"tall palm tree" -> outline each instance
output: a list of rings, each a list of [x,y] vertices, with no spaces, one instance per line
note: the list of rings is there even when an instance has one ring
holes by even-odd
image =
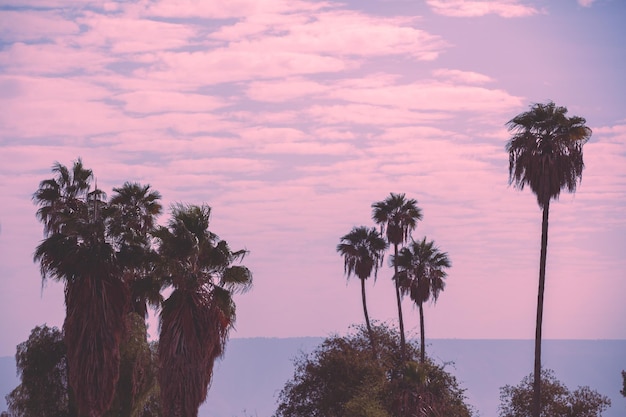
[[[374,279],[376,279],[378,268],[382,264],[384,253],[388,246],[386,242],[375,228],[368,228],[364,226],[355,227],[347,234],[342,237],[337,247],[337,252],[344,257],[344,271],[349,279],[352,274],[356,275],[361,281],[361,295],[366,325],[374,357],[377,357],[375,342],[367,308],[365,282],[374,272]]]
[[[91,192],[92,171],[83,166],[79,158],[70,169],[56,162],[52,169],[55,177],[41,182],[39,188],[33,195],[34,202],[39,206],[37,216],[44,225],[44,239],[37,247],[34,256],[35,262],[39,262],[43,281],[50,279],[64,282],[65,290],[66,318],[63,325],[67,349],[69,383],[75,396],[80,415],[99,417],[107,410],[112,400],[119,375],[120,343],[125,327],[125,315],[129,300],[128,289],[122,279],[114,248],[106,239],[106,205],[104,193],[96,188]]]
[[[160,292],[161,284],[153,272],[158,256],[152,248],[152,234],[156,225],[156,218],[162,213],[162,207],[159,202],[161,195],[149,185],[143,185],[136,183],[127,182],[121,187],[113,188],[114,193],[109,202],[108,231],[116,245],[119,261],[123,268],[124,280],[128,283],[131,294],[131,305],[132,311],[147,319],[147,304],[158,307],[162,300]]]
[[[581,179],[584,167],[583,158],[583,147],[593,132],[585,125],[586,119],[577,116],[567,117],[567,108],[549,102],[545,104],[538,103],[531,105],[529,111],[519,114],[507,123],[508,130],[513,134],[505,147],[509,155],[509,183],[522,190],[527,184],[536,196],[539,205],[543,212],[537,308],[535,342],[533,417],[539,417],[540,412],[541,372],[541,343],[546,257],[547,251],[549,207],[551,199],[557,199],[564,188],[573,193]]]
[[[229,331],[235,322],[235,306],[232,298],[233,292],[243,292],[250,288],[252,281],[251,272],[244,266],[232,264],[243,258],[247,251],[231,251],[227,243],[209,230],[210,206],[182,205],[174,205],[168,227],[161,227],[155,234],[160,243],[159,253],[163,261],[163,278],[174,288],[170,296],[163,304],[160,317],[159,361],[160,365],[159,380],[164,415],[175,417],[196,417],[199,407],[206,398],[208,387],[211,381],[214,361],[222,355]]]
[[[117,257],[124,279],[130,290],[131,302],[126,316],[127,330],[120,347],[122,365],[116,395],[107,416],[120,415],[127,416],[136,415],[143,409],[156,385],[156,373],[150,372],[154,358],[149,346],[146,322],[149,304],[157,309],[162,301],[161,290],[163,285],[154,271],[158,261],[158,255],[152,246],[152,235],[156,226],[156,219],[162,210],[160,193],[147,185],[127,182],[121,187],[113,188],[113,194],[109,201],[107,212],[107,230],[117,252]]]
[[[415,199],[407,199],[404,193],[400,194],[391,193],[386,199],[372,204],[373,211],[372,217],[376,224],[381,225],[381,233],[386,233],[387,241],[394,246],[394,257],[398,256],[399,245],[403,244],[409,239],[411,232],[417,227],[417,221],[422,220],[422,213]],[[402,309],[400,288],[396,279],[395,282],[395,287],[400,330],[401,346],[401,350],[404,356],[406,348],[405,336]],[[394,263],[394,277],[398,272],[398,267]]]
[[[434,241],[427,242],[425,237],[420,243],[414,241],[400,251],[398,256],[393,263],[398,265],[399,271],[395,278],[399,285],[402,293],[409,296],[418,307],[420,319],[420,340],[421,344],[420,357],[421,364],[425,362],[425,333],[423,304],[431,299],[435,303],[445,287],[446,268],[452,266],[447,254],[440,251],[435,245]]]

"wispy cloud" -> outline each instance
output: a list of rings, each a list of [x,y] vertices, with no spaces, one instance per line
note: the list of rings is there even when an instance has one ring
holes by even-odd
[[[492,320],[488,327],[472,325],[493,313],[477,309],[496,293],[510,309],[531,316],[540,219],[534,195],[507,187],[506,122],[533,101],[552,96],[599,124],[585,150],[585,178],[575,198],[562,196],[551,222],[551,235],[562,249],[551,266],[556,281],[568,270],[566,255],[572,235],[594,236],[588,248],[573,247],[579,262],[592,264],[603,239],[615,240],[608,230],[624,231],[624,179],[626,127],[606,114],[606,108],[621,108],[621,97],[583,97],[560,77],[564,72],[592,87],[597,85],[599,68],[616,60],[597,60],[589,68],[554,49],[537,48],[546,40],[571,47],[571,40],[556,23],[533,18],[542,11],[527,1],[426,1],[438,15],[521,17],[512,24],[499,18],[480,21],[418,16],[425,7],[417,2],[402,2],[403,16],[369,3],[286,0],[88,2],[63,0],[16,0],[0,11],[0,149],[0,194],[6,197],[0,209],[2,268],[7,280],[34,285],[1,291],[0,308],[9,308],[26,293],[38,298],[40,280],[31,253],[41,236],[30,197],[55,160],[68,165],[79,155],[98,175],[98,185],[108,190],[127,180],[150,183],[163,194],[165,206],[176,201],[212,204],[214,231],[237,247],[248,247],[257,287],[238,306],[240,336],[320,335],[342,330],[359,312],[358,299],[345,284],[341,260],[334,251],[338,238],[356,224],[371,224],[371,203],[393,191],[417,198],[426,215],[415,236],[429,235],[451,254],[454,264],[439,326],[439,337],[527,337],[522,320],[506,326]],[[393,290],[387,269],[382,272],[372,296],[372,314],[381,319],[395,318]],[[617,294],[623,288],[613,282],[616,270],[602,266],[592,274],[584,264],[580,269]],[[496,38],[511,54],[492,53],[483,40]],[[577,326],[561,320],[553,327],[566,336]],[[607,334],[623,338],[623,327],[616,323]],[[25,337],[14,334],[6,342],[11,349]],[[624,266],[623,257],[613,256],[605,264]],[[548,73],[559,75],[549,86],[542,84]],[[43,318],[33,315],[24,334]],[[301,321],[283,312],[297,307]],[[62,321],[62,294],[55,318]],[[407,326],[416,325],[415,317],[407,314]],[[597,86],[598,95],[613,93]],[[594,327],[587,334],[602,337]],[[540,60],[548,52],[554,59]]]
[[[469,71],[465,71],[450,69],[438,69],[433,71],[433,75],[438,78],[445,80],[454,81],[462,83],[471,84],[484,84],[488,83],[493,82],[492,78],[486,75],[475,72]]]
[[[578,4],[579,4],[584,7],[591,7],[592,5],[596,0],[578,0]]]
[[[478,17],[493,14],[506,18],[525,17],[531,16],[540,13],[540,10],[530,5],[525,4],[518,0],[426,0],[426,2],[432,9],[436,13],[447,16],[458,17]]]

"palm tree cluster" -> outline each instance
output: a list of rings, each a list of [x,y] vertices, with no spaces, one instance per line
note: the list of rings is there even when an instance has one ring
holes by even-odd
[[[406,356],[406,341],[402,308],[402,297],[408,295],[418,308],[420,319],[421,351],[420,362],[425,363],[424,311],[422,305],[431,299],[434,303],[445,287],[446,269],[451,266],[447,253],[441,251],[435,245],[434,241],[427,241],[425,236],[421,241],[412,240],[412,233],[423,216],[416,200],[406,198],[405,194],[391,193],[386,199],[372,204],[372,218],[380,227],[380,233],[375,227],[357,226],[341,238],[336,250],[344,259],[344,271],[348,278],[355,274],[361,282],[361,294],[366,326],[369,334],[373,353],[376,358],[377,350],[366,303],[365,282],[373,273],[375,280],[379,268],[383,262],[385,251],[393,244],[394,251],[390,262],[394,270],[393,276],[398,314],[400,341],[402,356]]]
[[[550,201],[559,197],[561,190],[574,192],[581,180],[584,167],[582,150],[592,133],[584,118],[577,116],[567,117],[567,107],[557,106],[551,101],[545,104],[537,103],[530,105],[530,110],[517,115],[506,124],[512,135],[506,146],[509,157],[509,183],[520,189],[529,186],[535,195],[539,206],[543,211],[536,321],[532,413],[533,417],[539,417],[542,409],[541,398],[541,344]],[[394,246],[390,264],[394,267],[393,279],[395,286],[402,354],[404,357],[406,344],[402,308],[402,297],[408,295],[418,308],[420,319],[420,363],[425,361],[424,319],[423,304],[429,300],[435,302],[445,287],[446,269],[451,266],[448,256],[425,238],[416,242],[411,236],[423,214],[414,199],[407,199],[404,194],[391,193],[386,199],[372,204],[372,218],[380,227],[380,234],[375,229],[364,226],[354,227],[351,232],[342,237],[337,250],[344,258],[344,271],[348,278],[355,274],[361,281],[361,293],[366,324],[373,352],[376,358],[376,344],[372,333],[365,295],[365,282],[373,273],[375,280],[387,247]]]
[[[157,226],[156,219],[161,213],[160,194],[148,185],[127,182],[122,187],[113,189],[113,195],[107,202],[105,193],[96,186],[92,187],[93,173],[78,159],[71,168],[56,162],[52,169],[54,177],[41,182],[32,199],[38,205],[37,216],[44,226],[44,239],[35,250],[34,260],[40,264],[42,280],[52,279],[64,283],[66,312],[63,330],[67,351],[68,379],[80,416],[99,417],[106,413],[112,403],[120,375],[120,349],[138,317],[146,339],[145,324],[149,305],[160,310],[159,361],[159,381],[162,407],[166,415],[178,417],[197,416],[198,407],[206,397],[215,359],[220,357],[235,319],[234,293],[249,290],[252,280],[251,272],[239,263],[247,252],[242,250],[232,251],[227,243],[209,230],[210,206],[180,204],[173,206],[170,220],[166,226]],[[171,294],[164,301],[162,292],[171,288]]]

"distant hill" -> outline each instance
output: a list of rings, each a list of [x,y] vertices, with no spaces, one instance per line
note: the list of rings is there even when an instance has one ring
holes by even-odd
[[[321,342],[322,338],[249,338],[229,340],[224,359],[216,364],[214,379],[207,401],[201,408],[199,417],[270,417],[276,408],[277,396],[284,384],[293,374],[293,359],[301,352],[310,352]],[[531,371],[533,358],[533,342],[529,340],[479,340],[437,339],[427,341],[427,352],[439,363],[446,364],[446,369],[457,377],[463,387],[467,389],[468,402],[479,410],[481,417],[496,417],[499,400],[499,388],[506,384],[516,384]],[[544,344],[544,366],[555,370],[557,378],[571,389],[581,385],[587,385],[612,399],[613,404],[603,417],[626,417],[626,400],[619,393],[621,386],[621,370],[626,368],[626,340],[546,340]],[[17,385],[13,357],[1,357],[0,362],[0,391],[1,399]],[[7,408],[0,400],[0,411]]]

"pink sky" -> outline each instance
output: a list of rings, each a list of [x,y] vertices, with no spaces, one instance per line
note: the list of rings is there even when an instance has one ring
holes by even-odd
[[[551,205],[544,334],[546,338],[626,338],[626,255],[626,99],[623,69],[626,65],[623,24],[626,2],[605,0],[498,0],[494,1],[432,0],[305,1],[301,0],[174,1],[0,0],[0,217],[0,355],[10,355],[36,324],[63,325],[63,285],[51,282],[44,288],[31,254],[43,235],[30,197],[55,161],[70,165],[78,156],[95,172],[99,187],[108,192],[125,181],[148,183],[163,194],[165,207],[174,202],[207,203],[213,207],[212,230],[236,247],[251,250],[246,262],[254,274],[255,285],[251,293],[237,297],[238,321],[233,337],[324,336],[363,321],[358,281],[345,283],[342,260],[334,250],[341,236],[357,225],[372,225],[370,204],[396,191],[417,199],[425,217],[412,236],[433,239],[452,259],[446,289],[435,306],[426,307],[427,338],[533,338],[541,217],[533,193],[508,187],[507,121],[533,103],[552,100],[586,119],[594,134],[584,149],[586,168],[578,192]],[[390,270],[386,265],[367,287],[371,317],[384,322],[397,319]],[[405,301],[406,326],[412,336],[418,336],[418,315]]]

